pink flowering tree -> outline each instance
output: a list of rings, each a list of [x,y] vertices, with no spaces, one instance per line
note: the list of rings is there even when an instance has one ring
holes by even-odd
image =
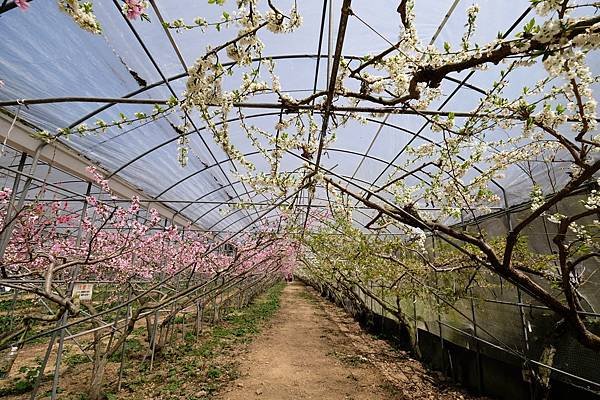
[[[90,399],[101,398],[104,373],[109,358],[120,349],[138,321],[145,316],[148,322],[148,339],[157,351],[166,344],[171,323],[178,313],[201,299],[206,302],[246,282],[277,278],[290,273],[294,265],[297,246],[274,233],[249,234],[229,239],[235,249],[232,254],[219,251],[219,242],[204,233],[190,232],[185,234],[173,226],[159,229],[160,215],[154,210],[149,210],[146,217],[142,218],[139,201],[135,196],[125,208],[115,204],[116,199],[104,177],[93,168],[88,168],[91,178],[109,200],[104,201],[94,196],[86,197],[87,211],[74,212],[64,201],[38,202],[27,205],[7,221],[10,189],[0,190],[0,227],[4,235],[8,235],[8,244],[0,264],[5,278],[4,285],[41,299],[50,305],[50,313],[27,313],[17,327],[2,333],[0,345],[18,342],[37,327],[47,329],[47,323],[59,320],[66,313],[71,319],[82,317],[83,308],[92,317],[88,322],[97,329],[106,324],[93,301],[80,301],[73,289],[75,282],[99,279],[120,284],[128,283],[135,301],[130,303],[130,313],[128,319],[114,321],[122,330],[94,330],[92,342],[94,359],[89,390]],[[171,304],[171,311],[159,321],[151,319],[158,309]],[[164,285],[150,285],[176,276],[175,291]]]

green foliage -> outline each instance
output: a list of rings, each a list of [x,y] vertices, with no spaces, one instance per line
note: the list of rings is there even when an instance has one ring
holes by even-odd
[[[8,387],[0,388],[0,396],[18,395],[32,391],[33,385],[41,371],[41,363],[39,363],[35,367],[23,366],[18,371],[25,375],[24,376],[15,380],[12,385]]]
[[[489,287],[497,281],[489,278],[493,273],[483,265],[487,256],[475,245],[463,242],[458,245],[429,237],[422,246],[409,231],[404,235],[379,235],[365,232],[353,226],[344,218],[338,218],[317,230],[305,235],[305,244],[308,251],[303,260],[305,266],[299,271],[313,281],[326,282],[335,287],[353,290],[358,286],[383,300],[387,300],[388,305],[396,311],[395,297],[409,301],[420,300],[432,307],[442,309],[448,307],[469,293],[471,287]],[[521,235],[515,247],[512,258],[514,267],[553,280],[557,256],[550,254],[540,254],[530,250],[528,237]],[[503,254],[506,244],[504,238],[483,238],[496,254]],[[442,296],[445,301],[434,301],[436,295]],[[370,288],[374,283],[375,289]]]
[[[17,299],[16,301],[11,298],[10,299],[6,299],[0,300],[0,311],[9,311],[13,309],[17,310],[19,309],[33,307],[34,305],[33,300],[29,299]],[[2,296],[5,297],[7,296]]]
[[[261,327],[279,308],[279,298],[285,285],[280,283],[270,288],[246,307],[229,314],[219,323],[211,327],[207,326],[197,340],[194,332],[187,332],[183,340],[176,345],[166,347],[160,354],[160,358],[156,359],[155,368],[151,373],[148,369],[148,363],[141,363],[142,369],[137,369],[131,373],[131,369],[125,369],[123,386],[134,392],[144,391],[148,384],[158,385],[159,389],[155,396],[166,399],[207,399],[225,383],[240,376],[235,363],[229,362],[227,356],[236,345],[245,344],[260,331]],[[141,352],[146,348],[134,337],[127,341],[126,353],[129,358],[138,346]],[[111,357],[111,361],[120,361],[120,352]],[[194,394],[202,391],[207,393],[199,397]]]
[[[27,366],[22,366],[19,370],[19,372],[23,373],[25,375],[25,379],[29,382],[33,384],[39,375],[41,371],[41,363],[38,364],[38,365],[32,368]]]
[[[26,393],[33,389],[33,383],[27,379],[19,379],[14,381],[13,385],[8,387],[0,388],[0,396],[5,396],[18,395]]]
[[[211,367],[207,372],[207,377],[210,379],[215,379],[219,378],[222,374],[222,372],[219,368],[215,367]]]
[[[63,358],[66,365],[70,366],[74,366],[90,362],[89,358],[84,354],[72,354],[74,355],[69,355]]]
[[[125,353],[130,355],[136,353],[143,351],[145,347],[139,339],[135,337],[131,337],[130,339],[126,340],[125,345]],[[121,350],[117,350],[109,359],[109,361],[114,362],[120,362],[121,358]]]

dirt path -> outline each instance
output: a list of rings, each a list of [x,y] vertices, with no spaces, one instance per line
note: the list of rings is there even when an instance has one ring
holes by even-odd
[[[253,342],[245,356],[241,357],[241,375],[219,398],[224,400],[268,399],[272,400],[299,399],[376,399],[380,400],[397,399],[461,399],[472,398],[459,391],[441,387],[434,377],[428,375],[421,365],[406,354],[390,348],[387,343],[362,332],[359,326],[340,309],[324,301],[301,283],[295,282],[284,289],[281,300],[281,308],[269,329]]]
[[[382,382],[374,368],[348,365],[336,357],[330,342],[326,329],[330,327],[323,311],[309,298],[307,290],[301,283],[295,282],[284,289],[281,300],[281,308],[270,329],[250,346],[249,353],[242,362],[242,377],[235,382],[233,390],[221,398],[229,400],[244,400],[256,398],[277,400],[292,399],[391,399],[390,395],[380,386]]]

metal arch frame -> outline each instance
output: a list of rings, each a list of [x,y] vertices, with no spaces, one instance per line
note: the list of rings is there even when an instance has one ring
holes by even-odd
[[[116,173],[120,171],[127,166],[142,158],[146,155],[163,146],[178,139],[175,137],[164,142],[143,153],[122,166],[110,175],[111,178]],[[172,185],[161,193],[158,197],[179,184],[205,170],[213,166],[216,166],[223,163],[228,162],[227,158],[226,160],[219,161],[215,164],[200,170]],[[367,117],[368,121],[393,128],[410,134],[415,136],[415,133],[411,131],[393,124],[376,120]],[[253,118],[268,115],[275,115],[279,114],[274,112],[272,113],[267,113],[248,116],[244,118]],[[383,163],[389,163],[388,161],[376,158],[367,154],[368,158],[376,160]],[[430,139],[420,135],[416,135],[425,141],[438,145]],[[364,154],[347,150],[345,151],[362,157]],[[413,176],[426,183],[426,181],[416,175],[413,174]],[[181,210],[175,212],[174,216],[182,214]],[[340,151],[345,152],[341,149],[329,149],[333,151]],[[207,127],[202,127],[197,130],[203,130]],[[499,184],[498,186],[503,192],[504,190]],[[240,118],[235,118],[231,120],[237,120]],[[233,186],[234,185],[229,185],[226,187]],[[192,132],[187,133],[191,134]]]
[[[217,221],[212,225],[205,230],[208,232],[212,232],[217,225],[241,211],[241,209],[237,209],[225,215]],[[193,222],[195,223],[199,221],[199,219],[203,217],[222,205],[221,203],[214,206]],[[363,209],[357,207],[352,209],[362,215],[372,219],[372,216],[368,215]],[[240,218],[230,223],[226,226],[218,230],[224,231],[228,228],[244,219]],[[354,178],[355,180],[364,184],[369,182],[363,180]],[[315,200],[323,201],[327,201],[327,199],[316,197],[315,196]],[[350,176],[342,175],[344,177],[350,179]],[[366,225],[362,224],[362,228],[366,228]],[[388,228],[385,229],[391,234]],[[254,190],[250,191],[254,193]],[[309,206],[307,205],[301,205],[304,206]]]
[[[128,93],[120,97],[123,99],[128,99],[162,85],[189,76],[187,71],[172,76],[160,81],[155,82],[144,87]],[[319,60],[323,58],[327,58],[327,55],[311,54],[291,54],[289,55],[279,55],[265,56],[252,59],[252,62],[258,62],[269,59],[274,60],[288,60],[303,59],[310,60],[314,59]],[[68,127],[73,128],[85,121],[118,104],[119,103],[108,103],[87,114],[70,124]],[[464,86],[480,93],[485,93],[485,91],[477,86],[465,83]],[[361,57],[350,55],[343,55],[343,58],[348,60],[361,61]],[[461,83],[460,80],[450,77],[446,77],[443,79],[456,83]],[[226,62],[221,64],[225,67],[236,65],[238,62]]]
[[[150,154],[156,150],[171,143],[176,141],[179,138],[175,137],[158,144],[135,157],[111,172],[109,178],[117,174],[132,164],[138,161],[142,158]],[[376,120],[367,116],[365,119],[370,122],[389,127],[399,131],[407,133],[411,135],[416,135],[426,141],[434,143],[431,139],[421,136],[412,131],[394,124]],[[268,112],[266,113],[262,113],[244,116],[245,119],[252,119],[267,116],[272,116],[279,115],[279,112]],[[190,131],[182,135],[186,136],[196,132],[206,130],[206,126],[202,126],[195,131]],[[226,120],[227,123],[235,122],[241,119],[237,117]],[[217,122],[216,125],[220,125],[224,122]],[[319,112],[319,110],[314,110]]]
[[[110,174],[109,178],[117,174],[129,166],[155,151],[156,150],[176,141],[178,138],[174,137],[156,145],[140,154],[119,167]],[[222,163],[230,161],[230,159],[226,159],[207,166],[194,172],[174,183],[155,196],[153,197],[156,199],[175,187],[180,184],[204,171]],[[380,121],[370,118],[366,118],[367,121],[390,127],[396,130],[410,134],[415,136],[415,133],[409,130],[393,124]],[[270,112],[266,113],[262,113],[245,116],[244,118],[249,119],[257,118],[267,116],[274,116],[279,114],[279,112]],[[208,129],[206,126],[202,126],[193,131],[185,133],[186,136],[195,133]],[[389,162],[372,156],[367,157],[387,164]],[[227,120],[226,122],[232,122],[239,121],[239,117],[235,117]],[[175,215],[181,214],[189,205],[177,211]],[[255,154],[258,152],[253,152],[251,153],[244,154],[244,156]],[[425,183],[428,183],[420,177],[414,176]],[[355,152],[354,154],[362,156],[364,155]],[[222,124],[222,122],[217,122],[217,125]],[[423,137],[422,138],[429,141],[431,140]],[[341,151],[341,149],[336,149],[336,151]],[[246,188],[246,193],[248,192]]]
[[[205,193],[176,212],[176,216],[178,214],[184,215],[183,211],[197,203],[197,202],[230,186],[240,183],[239,181],[235,181],[227,185],[218,187],[209,192]],[[363,154],[345,149],[329,148],[328,151],[338,152],[346,154],[351,154],[362,158]],[[218,204],[192,221],[192,224],[196,224],[202,218],[221,205]],[[365,157],[384,164],[388,161],[367,154]],[[412,174],[410,175],[427,185],[430,185],[426,180],[416,175]],[[244,156],[258,155],[259,151],[255,151],[253,152],[245,153]],[[354,177],[353,179],[362,183],[369,184],[369,183],[361,179]],[[197,174],[193,173],[187,178],[178,182],[181,183]],[[254,190],[250,190],[243,194],[249,195],[254,192]],[[214,164],[201,170],[200,172],[215,166]],[[167,192],[167,189],[161,193],[161,195]],[[228,161],[224,160],[221,163]],[[160,195],[155,196],[160,198]]]
[[[168,82],[187,76],[187,71],[168,78],[163,74],[160,68],[152,56],[139,35],[136,30],[128,20],[124,18],[125,21],[161,77],[162,81],[157,82],[123,96],[124,98],[128,98],[144,92],[160,85],[165,84],[174,95],[174,92]],[[313,58],[317,59],[317,64],[321,58],[331,57],[328,55],[321,55],[319,51],[319,54],[289,55],[284,55],[269,57],[261,57],[252,60],[255,62],[266,58],[277,59],[296,59],[300,58],[304,59]],[[114,103],[110,103],[88,114],[81,119],[70,125],[74,126],[83,121],[90,118],[98,113],[111,107]],[[188,69],[169,31],[165,30],[168,37],[174,50],[185,69]],[[473,90],[483,91],[475,86],[469,85],[463,80],[460,84],[475,89]],[[159,18],[162,18],[158,9],[152,0],[153,7]],[[441,27],[450,15],[446,15],[438,28],[437,36]],[[361,60],[361,57],[351,56],[345,56],[346,59]],[[221,171],[227,180],[229,181],[229,176],[223,171]],[[230,62],[223,65],[233,65],[237,62]],[[213,156],[215,163],[222,164]],[[179,184],[177,183],[167,189],[169,190]],[[121,168],[110,175],[112,176],[123,168]],[[211,149],[206,145],[208,151],[212,154]],[[458,81],[451,78],[447,78],[452,81]],[[318,75],[318,68],[314,73]],[[324,25],[324,17],[323,20],[321,25]],[[320,42],[322,41],[322,37],[320,37]],[[196,133],[199,130],[195,129]],[[167,191],[163,191],[162,194]]]
[[[218,203],[198,217],[193,221],[194,224],[198,223],[201,219],[222,205],[224,203]],[[211,195],[224,188],[217,188],[212,191],[191,202],[182,209],[182,210],[195,204],[200,200]],[[369,185],[371,183],[366,181],[359,178],[346,176],[347,175],[340,175],[344,178],[359,182],[363,184]],[[210,227],[208,228],[209,232],[213,228],[219,223],[226,218],[241,210],[238,210],[223,217],[218,221]],[[367,157],[386,164],[386,161],[381,159],[377,159],[371,156],[367,156]],[[413,175],[416,178],[422,181],[423,183],[428,184],[425,180]],[[357,156],[362,156],[362,154],[354,152],[350,153]],[[335,149],[334,151],[346,152],[345,150]],[[358,208],[354,206],[353,210],[358,210]],[[254,193],[254,190],[247,193]],[[323,198],[318,200],[324,200]],[[234,182],[234,184],[238,182]],[[365,213],[362,214],[366,215]]]
[[[187,72],[181,73],[173,77],[167,78],[162,72],[143,42],[143,41],[131,24],[125,19],[136,38],[156,68],[163,80],[139,89],[124,96],[124,98],[130,97],[136,94],[142,93],[155,87],[157,87],[163,84],[167,84],[172,93],[174,92],[168,82],[187,76]],[[305,59],[310,58],[316,58],[318,62],[322,58],[328,57],[329,56],[317,54],[318,55],[305,55],[275,56],[269,58],[276,59],[282,59],[301,58]],[[106,109],[117,103],[112,103],[104,106],[85,116],[83,120],[87,119]],[[466,83],[466,79],[463,80],[455,90],[451,96],[455,94],[462,86],[468,87],[481,92],[482,90]],[[427,141],[431,142],[430,140],[418,134],[411,132],[413,134],[413,141],[417,136]],[[391,162],[387,162],[388,166],[382,171],[382,175],[393,163],[393,161],[398,158],[396,157]],[[501,185],[494,181],[492,182],[503,191],[504,191]],[[359,57],[348,56],[347,59],[355,59],[360,60]],[[124,167],[121,167],[110,175],[112,176],[122,169]],[[230,181],[228,176],[223,170],[222,172],[226,179]],[[237,64],[234,62],[223,64],[226,65],[232,65]],[[169,190],[179,184],[179,182],[167,189]],[[215,160],[216,165],[220,165],[222,162]],[[371,120],[371,122],[381,123],[379,121]],[[262,57],[257,60],[261,60],[268,57]],[[457,80],[450,78],[448,79],[452,81],[457,81]],[[210,148],[206,146],[208,151],[211,152]],[[195,132],[199,132],[195,126]],[[152,153],[152,150],[147,153],[146,154]],[[375,181],[381,177],[381,173],[380,175]],[[77,123],[71,124],[76,126]],[[235,185],[227,185],[232,187]],[[206,130],[206,127],[201,128]],[[185,182],[185,179],[180,182]],[[241,197],[237,194],[236,192],[237,197]],[[186,67],[184,62],[184,68]],[[398,128],[404,130],[404,129],[397,127]],[[176,47],[175,50],[177,52]],[[410,132],[406,130],[404,131]]]
[[[233,215],[234,215],[241,210],[239,209],[236,210],[224,216],[208,228],[207,227],[207,231],[211,231],[214,227],[220,223],[225,219],[228,218]],[[224,203],[220,203],[215,205],[194,220],[194,223],[197,223],[203,218],[207,215],[212,212],[223,204]],[[248,193],[250,193],[254,192],[254,190],[252,190]],[[190,205],[194,204],[198,204],[196,203],[190,203]],[[360,181],[364,183],[364,181],[360,180],[358,181]],[[318,199],[321,200],[326,200],[324,199]],[[227,228],[230,226],[228,224]],[[354,208],[357,209],[358,211],[358,208]],[[235,222],[239,222],[239,219],[238,221]]]
[[[113,3],[118,10],[122,18],[125,22],[148,58],[156,70],[167,86],[172,95],[177,98],[177,94],[172,88],[163,72],[137,31],[129,19],[121,12],[121,6],[117,0],[113,0]],[[212,150],[208,145],[202,136],[203,135],[198,134],[202,143],[208,152],[213,161],[218,162]],[[184,112],[185,116],[195,131],[198,130],[191,116],[185,111]],[[231,182],[229,176],[219,163],[219,170],[227,182]],[[187,71],[187,67],[183,61],[176,46],[171,42],[177,55],[179,55],[180,59],[183,63],[184,70]],[[229,160],[236,171],[238,169],[231,158]],[[236,190],[233,186],[232,188],[235,194],[238,195]],[[252,219],[251,215],[247,211],[248,218]],[[167,30],[168,37],[170,37]],[[256,214],[258,213],[255,208]]]
[[[475,71],[471,71],[459,84],[438,108],[438,111],[445,107],[449,101],[453,98],[473,75],[474,75]],[[531,7],[527,7],[527,8],[508,29],[502,36],[507,37],[526,16],[531,11]],[[378,181],[385,173],[389,168],[393,162],[397,160],[410,144],[413,141],[411,141],[405,145],[390,162],[390,164],[383,169],[374,180],[374,183]],[[490,181],[502,191],[506,202],[506,193],[504,187],[494,180]],[[429,121],[426,121],[420,129],[419,129],[415,138],[429,125]],[[482,172],[481,170],[475,167],[475,171]],[[435,145],[439,147],[439,143]]]
[[[187,71],[168,78],[164,76],[158,65],[154,65],[163,79],[162,81],[156,82],[145,87],[126,94],[123,98],[129,98],[165,84],[173,91],[168,83],[175,80],[182,78],[188,75]],[[267,58],[284,60],[295,59],[316,59],[318,61],[329,56],[318,54],[306,54],[302,55],[284,55],[268,57],[253,58],[253,63]],[[136,161],[151,153],[162,146],[177,140],[177,136],[175,138],[153,148],[142,154],[135,159],[110,173],[109,178],[115,175],[127,166]],[[74,127],[86,120],[118,103],[108,103],[81,118],[69,125],[70,128]],[[150,59],[155,63],[151,55],[143,43],[143,42],[133,27],[129,24],[132,31],[137,38]],[[202,141],[216,163],[215,165],[220,165],[225,162],[231,161],[231,159],[223,161],[217,161],[210,148],[201,137]],[[157,198],[188,178],[184,178],[157,195]],[[188,133],[197,133],[202,130],[206,130],[206,126],[199,128],[194,125],[194,130]],[[361,57],[351,56],[344,56],[345,59],[361,60]],[[415,135],[414,133],[403,128],[395,126],[395,128]],[[266,113],[260,114],[260,116],[276,115],[280,112],[275,113]],[[228,182],[230,182],[228,175],[220,168],[222,173]],[[226,66],[237,64],[236,61],[222,64]],[[483,91],[472,85],[468,85],[472,89],[478,91]],[[195,175],[208,168],[203,169],[195,172],[193,175]],[[247,118],[256,118],[258,115],[244,117]],[[372,122],[381,123],[379,121],[368,119]],[[233,189],[237,197],[240,197],[237,192]],[[231,121],[239,120],[239,118],[228,120]],[[447,78],[451,81],[456,81],[455,79]],[[227,185],[233,188],[234,185]],[[176,211],[176,215],[181,213]]]
[[[207,228],[207,232],[214,232],[213,228],[217,225],[223,222],[224,220],[233,216],[242,209],[239,209],[227,215],[222,218],[214,224],[211,227]],[[244,217],[235,220],[219,230],[218,232],[225,231],[233,225],[238,223],[243,220]],[[372,219],[372,216],[370,216],[360,209],[353,209],[357,212],[362,215],[363,215]],[[278,215],[267,215],[262,218],[262,220],[269,220],[267,219],[278,217]],[[394,234],[387,227],[383,228],[390,234]],[[363,229],[368,229],[365,224],[359,223]],[[314,200],[319,200],[323,201],[327,199],[324,199],[315,197]],[[355,219],[354,220],[355,222],[359,222]],[[311,206],[314,207],[314,204]]]
[[[439,147],[439,144],[428,138],[404,128],[391,123],[380,121],[370,118],[366,118],[367,121],[389,127],[399,131],[408,133],[425,141]],[[163,195],[178,185],[206,170],[211,168],[221,163],[230,161],[226,159],[198,170],[168,187],[155,197],[157,198]],[[157,145],[151,149],[132,159],[111,174],[115,174],[157,149],[162,147],[178,139],[174,138]],[[349,150],[333,148],[329,148],[328,151],[334,151],[346,153],[374,160],[386,164],[390,165],[390,162],[377,157]],[[247,116],[244,118],[255,118],[265,116],[270,116],[277,115],[278,112],[264,113]],[[212,194],[223,188],[232,186],[241,182],[235,181],[230,185],[222,186],[210,192]],[[505,198],[505,190],[501,185],[494,181],[492,181],[502,192]],[[429,184],[426,180],[414,174],[410,174],[425,184]],[[194,203],[191,203],[180,210],[175,214],[182,214],[183,211]],[[243,156],[256,155],[258,151],[247,153]],[[239,118],[231,118],[228,122],[239,120]],[[201,127],[197,130],[203,130],[207,127]],[[203,196],[195,200],[197,201],[205,197]],[[372,183],[363,182],[371,186]],[[253,192],[246,190],[246,194]],[[475,169],[481,172],[476,166]],[[201,216],[202,217],[206,216],[206,213]],[[198,222],[197,218],[194,223]],[[192,132],[186,133],[191,134]]]
[[[205,167],[194,172],[174,183],[170,186],[157,195],[156,194],[156,198],[160,197],[175,187],[181,184],[199,174],[205,171],[215,167],[218,163],[225,163],[229,161],[225,159],[213,164],[205,166]],[[360,157],[364,157],[386,164],[388,161],[378,157],[357,152],[352,150],[346,149],[334,148],[328,148],[327,151],[337,152],[342,153],[355,155]],[[244,157],[253,156],[262,153],[258,150],[242,154]],[[412,175],[416,178],[428,186],[430,184],[427,181],[417,176]],[[408,174],[409,171],[404,170],[404,168],[394,165]],[[240,182],[239,180],[232,183],[234,184]],[[266,149],[267,152],[273,149]]]
[[[204,193],[199,197],[191,201],[181,209],[176,212],[176,214],[182,214],[184,210],[191,206],[196,205],[203,199],[216,193],[221,190],[225,189],[227,187],[240,183],[239,181],[235,181],[224,186],[220,186],[206,193]],[[192,224],[196,224],[203,218],[211,212],[212,212],[224,203],[217,203],[217,204],[202,214],[192,221]],[[353,155],[361,157],[364,155],[350,150],[333,148],[327,150],[330,151],[339,152]],[[387,161],[370,155],[366,155],[367,158],[383,163],[387,163]],[[366,184],[370,184],[370,182],[354,177],[350,177],[344,176],[350,179]],[[412,174],[410,175],[427,185],[429,184],[427,181],[416,175]],[[259,151],[256,151],[244,154],[244,156],[254,155],[259,153]],[[255,192],[255,190],[250,190],[243,194],[249,195]],[[214,167],[214,165],[204,168],[207,169]],[[164,201],[167,203],[170,201],[166,200]],[[227,162],[224,160],[220,162]],[[209,230],[215,226],[213,225]]]

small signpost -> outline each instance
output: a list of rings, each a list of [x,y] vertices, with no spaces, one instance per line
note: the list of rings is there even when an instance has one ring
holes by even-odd
[[[76,283],[73,290],[74,297],[78,297],[80,301],[87,301],[92,300],[93,290],[93,284],[85,283]]]

